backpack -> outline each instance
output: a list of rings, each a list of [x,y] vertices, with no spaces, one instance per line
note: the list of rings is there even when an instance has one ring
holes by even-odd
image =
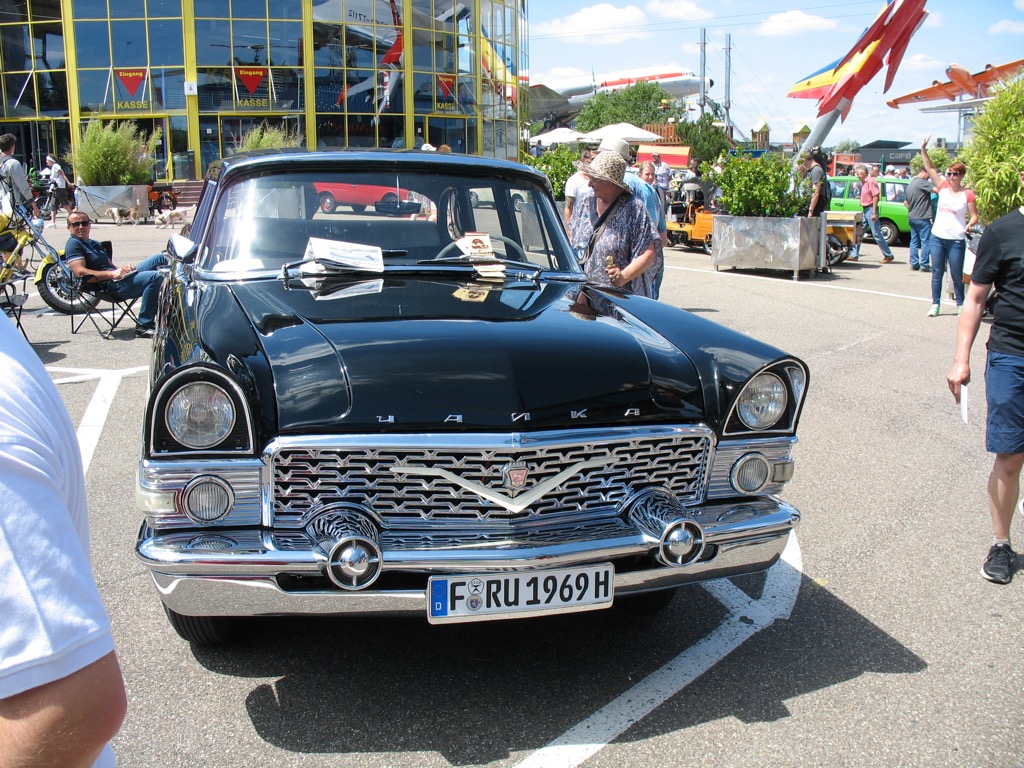
[[[825,211],[829,210],[832,197],[832,190],[828,175],[827,169],[819,165],[823,169],[824,175],[819,187],[819,207],[821,211]]]

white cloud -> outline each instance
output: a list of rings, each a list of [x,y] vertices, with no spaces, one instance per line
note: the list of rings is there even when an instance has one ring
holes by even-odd
[[[944,17],[942,12],[938,11],[929,11],[928,15],[925,20],[924,26],[928,28],[941,28],[944,24]],[[1020,1],[1024,2],[1024,0]]]
[[[714,18],[713,13],[700,7],[697,3],[690,0],[649,0],[646,6],[646,10],[653,15],[664,18],[691,21]]]
[[[818,31],[836,28],[838,24],[837,20],[828,19],[818,16],[813,16],[799,10],[794,10],[771,15],[756,28],[755,34],[766,36],[783,36],[798,35],[810,31]]]
[[[926,54],[914,54],[904,58],[900,65],[899,72],[906,72],[919,71],[928,72],[934,72],[936,77],[941,76],[945,69],[946,63]]]
[[[606,45],[650,37],[651,33],[647,28],[647,18],[643,11],[637,7],[631,5],[619,8],[607,3],[602,3],[582,9],[568,16],[530,24],[531,39],[542,39],[548,37],[579,43]]]
[[[1019,10],[1024,11],[1024,0],[1014,0],[1014,6]]]
[[[1024,34],[1024,21],[999,20],[996,24],[990,26],[987,30],[989,34],[998,34],[1002,33],[1015,34]]]

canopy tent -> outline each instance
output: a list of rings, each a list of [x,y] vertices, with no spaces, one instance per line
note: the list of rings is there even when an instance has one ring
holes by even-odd
[[[680,146],[662,146],[646,144],[642,144],[638,147],[636,159],[638,163],[649,161],[654,153],[658,153],[663,161],[671,167],[677,169],[683,169],[688,167],[690,156],[690,147]]]
[[[566,127],[560,127],[545,133],[536,135],[529,140],[529,145],[534,146],[541,144],[546,147],[558,144],[573,143],[581,141],[583,134]]]
[[[585,134],[583,140],[598,142],[607,138],[621,139],[631,143],[652,142],[662,140],[659,135],[628,123],[618,123],[608,125]]]

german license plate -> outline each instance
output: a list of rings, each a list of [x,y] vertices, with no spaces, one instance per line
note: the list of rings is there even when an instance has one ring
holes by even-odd
[[[611,606],[614,589],[614,570],[610,563],[566,569],[430,577],[428,589],[428,621],[435,624],[477,621],[600,609]]]

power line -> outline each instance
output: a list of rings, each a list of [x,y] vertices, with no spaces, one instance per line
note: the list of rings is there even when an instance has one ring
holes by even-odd
[[[877,0],[873,0],[866,2],[854,2],[842,4],[809,6],[801,8],[786,7],[776,10],[763,10],[756,13],[735,14],[690,22],[669,21],[663,22],[647,22],[635,25],[619,25],[603,28],[587,28],[587,35],[596,35],[638,31],[662,32],[697,29],[704,27],[748,26],[760,24],[773,14],[796,11],[812,11],[822,9],[833,11],[846,7],[863,7],[872,9],[871,16],[876,15]],[[576,37],[580,35],[579,30],[544,34],[530,34],[530,40],[540,40]],[[818,16],[823,19],[839,19],[847,21],[851,19],[849,12],[843,13],[837,12]],[[751,19],[746,22],[741,19]]]

